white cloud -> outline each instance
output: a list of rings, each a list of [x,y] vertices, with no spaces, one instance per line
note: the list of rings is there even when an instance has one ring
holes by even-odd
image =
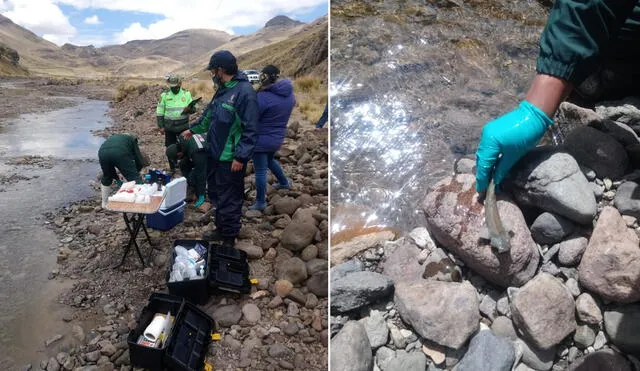
[[[92,16],[85,18],[84,21],[85,24],[98,25],[102,23],[97,15],[92,15]]]
[[[0,4],[0,9],[3,15],[9,18],[15,23],[30,30],[48,40],[60,45],[70,41],[77,33],[76,28],[71,25],[68,18],[55,3],[48,0],[10,0],[4,1]]]
[[[226,1],[220,0],[207,1],[197,0],[183,0],[178,4],[173,0],[0,0],[0,12],[17,23],[40,35],[47,35],[48,39],[58,43],[76,39],[77,32],[59,8],[58,4],[68,5],[83,10],[85,9],[140,12],[158,15],[163,19],[148,25],[143,25],[136,21],[120,31],[104,37],[111,38],[110,43],[121,43],[138,39],[156,39],[165,37],[182,30],[194,28],[202,28],[215,29],[232,33],[232,27],[261,27],[271,18],[280,14],[301,14],[317,6],[326,5],[329,0],[271,0],[267,1],[243,0]],[[100,22],[99,18],[95,15],[86,19],[84,23]]]

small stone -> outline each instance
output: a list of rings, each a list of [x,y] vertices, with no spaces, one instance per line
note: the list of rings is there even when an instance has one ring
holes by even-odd
[[[582,326],[578,326],[576,330],[573,338],[575,343],[579,348],[584,349],[594,344],[596,334],[589,326],[583,325]]]
[[[45,342],[45,346],[48,347],[55,342],[56,342],[61,339],[62,339],[63,335],[58,334],[54,336],[46,341]]]
[[[244,316],[244,319],[251,323],[255,323],[259,322],[261,318],[261,314],[260,310],[257,305],[251,303],[250,303],[243,305],[242,312]]]
[[[296,335],[299,330],[299,329],[298,325],[294,322],[289,322],[284,326],[283,331],[286,335],[291,336]]]
[[[60,370],[60,366],[56,359],[52,357],[51,357],[48,362],[47,364],[46,371],[58,371]]]
[[[607,340],[604,332],[603,331],[599,331],[595,338],[595,340],[593,344],[593,348],[596,350],[598,350],[602,348],[607,342]]]
[[[148,267],[143,270],[143,274],[148,277],[151,277],[154,271],[152,268]]]
[[[278,296],[276,296],[269,302],[268,307],[273,309],[279,306],[283,303],[283,301],[282,297]]]
[[[290,294],[293,289],[293,285],[290,281],[286,280],[277,280],[274,285],[274,289],[277,295],[283,298]]]
[[[436,365],[440,365],[445,362],[446,358],[445,351],[444,353],[444,348],[434,344],[428,346],[423,344],[422,349],[423,353],[429,357]]]
[[[316,245],[310,245],[305,248],[302,251],[300,256],[303,261],[307,262],[313,259],[317,258],[318,253],[318,249]]]
[[[98,350],[91,352],[85,354],[87,361],[92,362],[97,362],[100,357],[100,351]]]
[[[98,344],[100,348],[100,352],[102,355],[111,356],[116,353],[117,350],[113,344],[108,340],[103,340],[98,343]]]
[[[579,296],[581,292],[578,283],[578,281],[572,278],[569,278],[565,283],[565,285],[569,290],[574,298]]]
[[[112,303],[110,303],[103,306],[103,313],[106,315],[112,315],[117,314],[117,310],[116,309]]]
[[[300,314],[299,309],[297,304],[293,302],[292,302],[288,304],[287,315],[290,316],[297,316]]]

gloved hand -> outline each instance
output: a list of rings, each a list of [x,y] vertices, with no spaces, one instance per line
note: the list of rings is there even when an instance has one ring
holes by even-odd
[[[205,202],[205,197],[204,195],[200,195],[194,204],[194,207],[198,208],[199,207]]]
[[[522,101],[518,108],[486,124],[483,129],[481,138],[476,155],[477,160],[476,183],[476,190],[481,193],[486,190],[493,174],[493,178],[496,185],[500,184],[517,161],[537,144],[553,121],[542,111],[532,104],[526,101]]]

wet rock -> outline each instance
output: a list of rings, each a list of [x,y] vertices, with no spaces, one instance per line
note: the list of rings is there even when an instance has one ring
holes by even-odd
[[[614,200],[614,204],[621,214],[640,218],[640,201],[637,196],[640,191],[640,186],[638,183],[631,181],[625,181],[618,188]]]
[[[429,279],[450,282],[461,282],[462,273],[460,267],[452,261],[443,249],[435,248],[423,262],[423,271],[421,275],[422,279]]]
[[[588,293],[582,293],[576,300],[576,310],[578,318],[583,323],[595,325],[601,322],[603,318],[601,311],[599,307],[592,296]]]
[[[389,336],[389,329],[386,324],[384,318],[380,312],[376,310],[372,310],[369,316],[364,318],[359,321],[364,327],[365,329],[371,346],[374,350],[386,344]]]
[[[303,261],[307,262],[311,260],[316,258],[318,253],[318,249],[317,246],[313,245],[309,245],[303,249],[300,256]]]
[[[522,339],[517,339],[514,344],[518,348],[522,355],[522,362],[528,366],[535,370],[549,370],[552,368],[556,354],[556,347],[552,347],[548,349],[539,349]]]
[[[558,262],[565,266],[574,266],[580,263],[583,254],[586,249],[588,244],[588,240],[584,237],[574,237],[561,242],[560,242],[559,246],[558,255]]]
[[[502,371],[510,371],[515,359],[515,352],[514,347],[510,341],[505,338],[494,335],[491,331],[485,330],[479,332],[471,339],[468,350],[456,367],[456,370],[461,371],[489,370]],[[492,356],[487,357],[488,353]]]
[[[628,157],[623,145],[611,136],[591,127],[580,127],[567,134],[565,139],[564,146],[567,150],[576,160],[580,164],[588,167],[594,170],[599,178],[604,178],[619,179],[624,173],[628,165],[629,161]]]
[[[262,248],[257,246],[253,245],[250,240],[248,241],[241,240],[236,243],[235,248],[239,250],[244,251],[246,252],[249,259],[258,259],[262,258],[264,254]]]
[[[535,241],[541,244],[551,245],[561,241],[566,236],[572,233],[574,229],[574,226],[571,221],[561,216],[546,212],[536,218],[531,227],[531,235]]]
[[[455,165],[454,169],[456,173],[475,174],[476,172],[476,161],[466,158],[462,158],[456,162]]]
[[[362,262],[358,260],[353,259],[337,265],[331,268],[330,272],[331,280],[334,281],[344,277],[351,273],[362,271],[365,269]]]
[[[581,107],[572,103],[564,101],[560,105],[557,112],[557,121],[564,133],[568,133],[574,130],[575,128],[595,124],[604,121],[604,118],[593,110]]]
[[[396,371],[419,370],[425,370],[427,365],[427,360],[425,355],[421,352],[413,352],[411,353],[399,352],[396,357],[390,360],[385,367],[385,371]]]
[[[331,263],[335,265],[342,263],[351,258],[359,253],[386,241],[392,241],[395,237],[395,233],[391,231],[379,231],[358,236],[348,241],[335,244],[332,244],[331,249]]]
[[[225,327],[230,327],[237,324],[240,320],[242,316],[242,312],[239,306],[235,305],[222,305],[224,306],[219,306],[214,309],[211,315],[220,326]]]
[[[48,362],[47,364],[46,371],[59,371],[60,369],[60,365],[54,357],[51,357]]]
[[[276,264],[276,276],[280,279],[284,279],[289,281],[294,284],[301,283],[308,278],[306,264],[300,259],[296,257],[293,257]]]
[[[304,222],[299,222],[294,220],[284,229],[280,237],[282,246],[292,251],[300,251],[312,243],[317,231],[316,224]]]
[[[475,176],[467,174],[459,174],[453,178],[449,177],[436,184],[426,198],[423,205],[430,231],[435,239],[445,247],[455,253],[465,264],[488,280],[500,286],[521,285],[528,281],[535,273],[539,260],[539,254],[523,215],[517,205],[499,195],[498,206],[501,218],[506,228],[514,232],[511,242],[512,248],[508,253],[498,254],[487,242],[479,239],[485,229],[484,208],[477,200],[477,194],[475,190]]]
[[[538,147],[523,157],[512,171],[514,193],[519,204],[536,207],[549,212],[560,215],[580,224],[590,224],[596,212],[596,201],[592,190],[574,158],[566,153],[559,152],[554,148]]]
[[[517,340],[517,334],[512,321],[508,318],[504,316],[501,316],[496,318],[493,322],[491,326],[491,330],[492,330],[494,334],[513,340]]]
[[[256,305],[252,303],[247,303],[249,304],[245,304],[242,308],[242,314],[244,315],[244,319],[249,322],[251,323],[255,323],[259,322],[261,318],[261,314],[260,310],[257,305]]]
[[[329,278],[329,274],[326,270],[325,272],[321,272],[310,277],[306,284],[306,285],[310,292],[320,297],[327,297],[328,293],[329,284],[328,283]]]
[[[293,285],[290,281],[286,280],[279,280],[275,282],[274,286],[274,290],[278,296],[279,296],[283,298],[287,296],[293,289]]]
[[[640,272],[640,257],[639,240],[636,234],[627,228],[626,224],[616,209],[608,206],[602,210],[586,250],[579,266],[579,282],[585,288],[609,300],[617,302],[631,302],[640,300],[640,282],[638,282],[638,272]]]
[[[559,280],[548,274],[541,273],[523,287],[515,294],[511,304],[512,318],[515,324],[536,347],[543,349],[547,349],[557,344],[574,331],[577,325],[575,321],[575,302],[569,291]]]
[[[395,302],[399,313],[404,322],[412,326],[414,330],[424,338],[442,345],[457,349],[462,346],[477,328],[480,318],[476,289],[468,283],[456,283],[426,280],[424,281],[404,282],[397,285],[395,291]],[[455,311],[450,310],[455,307]]]
[[[625,352],[636,354],[640,353],[640,338],[637,333],[640,333],[640,304],[634,304],[613,308],[604,312],[604,327],[606,332],[612,343]]]
[[[364,326],[358,322],[351,321],[346,323],[340,332],[331,340],[330,365],[330,369],[337,370],[370,371],[373,366],[373,358],[369,341]]]
[[[311,276],[321,272],[329,270],[328,269],[328,261],[323,259],[313,259],[306,262],[307,272],[309,276]]]
[[[570,365],[568,371],[600,371],[605,370],[628,371],[632,371],[628,361],[623,356],[611,349],[607,349],[588,354],[584,357],[578,359]]]
[[[386,251],[387,258],[382,264],[384,274],[392,279],[396,283],[407,281],[420,280],[424,269],[418,262],[418,256],[421,250],[412,243],[411,243],[404,239],[397,241],[392,245],[388,244]]]
[[[340,312],[346,312],[360,308],[373,303],[390,296],[393,292],[393,281],[389,278],[383,275],[372,272],[365,271],[363,272],[356,272],[348,275],[331,283],[331,309]]]
[[[279,199],[274,203],[274,206],[277,214],[282,214],[293,215],[296,210],[301,206],[302,202],[298,199],[287,196]]]

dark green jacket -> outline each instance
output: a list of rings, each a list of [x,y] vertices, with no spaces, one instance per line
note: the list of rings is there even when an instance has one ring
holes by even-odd
[[[114,134],[105,140],[105,141],[101,146],[99,150],[99,156],[116,157],[125,157],[134,160],[137,171],[140,171],[145,165],[138,144],[138,140],[136,137],[126,134]]]
[[[177,153],[182,152],[184,157],[193,158],[194,154],[200,152],[204,153],[206,155],[209,147],[206,139],[206,135],[194,134],[191,138],[187,139],[181,136],[178,136],[177,143],[169,146],[166,151],[166,155],[172,160],[176,161],[178,160]]]
[[[594,73],[603,59],[608,58],[627,60],[640,60],[640,1],[636,0],[556,0],[540,40],[540,51],[536,66],[537,72],[558,77],[570,82],[575,86],[579,85],[585,78]]]

